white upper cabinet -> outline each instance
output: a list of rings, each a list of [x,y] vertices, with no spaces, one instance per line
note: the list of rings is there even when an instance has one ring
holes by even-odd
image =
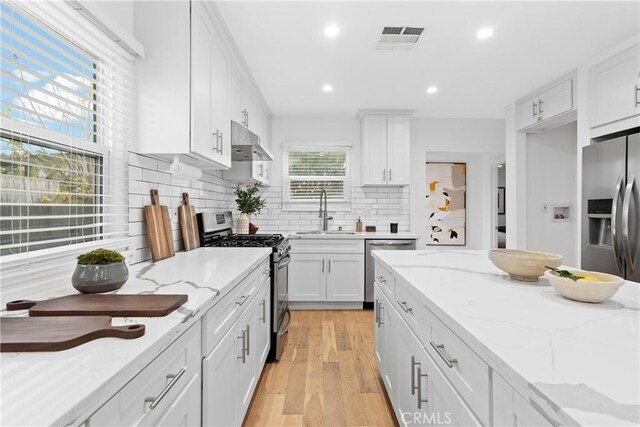
[[[404,186],[409,184],[410,142],[410,118],[406,115],[363,115],[362,124],[363,153],[362,157],[363,185],[368,186]]]
[[[557,118],[561,115],[574,110],[573,93],[573,78],[567,78],[544,89],[535,95],[516,104],[516,115],[517,127],[519,130],[541,126],[545,126],[549,125],[551,119]]]
[[[144,60],[138,61],[138,110],[139,151],[169,158],[173,155],[186,155],[202,168],[223,169],[230,167],[229,98],[228,94],[229,76],[229,55],[222,38],[216,29],[213,11],[209,6],[201,2],[181,2],[136,2],[136,35],[144,45],[147,53]]]
[[[636,45],[592,67],[589,71],[589,126],[592,128],[635,116],[640,114],[640,45]]]

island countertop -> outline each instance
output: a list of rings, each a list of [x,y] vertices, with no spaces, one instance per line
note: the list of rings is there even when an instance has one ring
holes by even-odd
[[[640,425],[640,285],[627,281],[612,299],[602,304],[582,303],[563,298],[543,279],[538,284],[513,281],[489,261],[487,252],[459,250],[422,251],[373,251],[373,257],[419,291],[423,304],[437,316],[525,398],[544,410],[546,417],[560,425]]]
[[[114,338],[98,339],[68,350],[53,352],[0,353],[1,408],[0,425],[10,426],[23,425],[61,425],[78,424],[105,402],[196,322],[228,292],[271,254],[271,248],[201,248],[188,252],[179,252],[173,257],[155,263],[143,262],[129,267],[129,279],[124,286],[114,293],[123,294],[188,294],[188,302],[167,316],[151,318],[114,318],[112,324],[116,326],[140,322],[146,325],[146,334],[140,338],[129,340]],[[71,286],[51,290],[46,299],[76,293]],[[0,316],[27,316],[27,310],[0,312]]]

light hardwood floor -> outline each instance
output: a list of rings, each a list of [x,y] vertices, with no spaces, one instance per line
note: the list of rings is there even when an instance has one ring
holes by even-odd
[[[355,310],[351,311],[292,311],[292,321],[283,355],[279,362],[266,365],[244,422],[245,426],[397,426],[380,377],[376,361],[372,310]]]

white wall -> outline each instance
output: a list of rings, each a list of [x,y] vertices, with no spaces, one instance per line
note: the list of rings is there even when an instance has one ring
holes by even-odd
[[[491,245],[492,234],[493,194],[492,173],[491,169],[495,159],[504,157],[505,143],[504,120],[470,119],[445,119],[411,118],[411,165],[410,226],[411,232],[421,234],[417,247],[424,250],[427,224],[426,209],[426,161],[467,162],[467,245],[463,247],[442,247],[448,249],[488,249]]]
[[[528,134],[526,142],[527,174],[527,249],[562,254],[566,265],[575,265],[576,202],[577,198],[576,185],[577,151],[577,131],[576,122],[538,134]],[[570,221],[557,222],[553,220],[553,205],[571,205]],[[548,205],[548,213],[541,212],[543,204]]]

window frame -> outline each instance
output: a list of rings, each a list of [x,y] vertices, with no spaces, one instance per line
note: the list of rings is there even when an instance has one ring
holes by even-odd
[[[291,179],[289,173],[289,153],[294,152],[344,152],[346,157],[346,168],[344,176],[334,176],[335,180],[342,180],[344,183],[343,200],[328,200],[328,210],[335,212],[347,212],[351,210],[351,166],[352,148],[351,144],[340,142],[317,142],[313,143],[284,145],[282,153],[283,163],[282,211],[316,211],[319,207],[319,194],[317,199],[304,201],[290,199],[290,189]],[[327,177],[322,177],[318,180],[326,180]]]

